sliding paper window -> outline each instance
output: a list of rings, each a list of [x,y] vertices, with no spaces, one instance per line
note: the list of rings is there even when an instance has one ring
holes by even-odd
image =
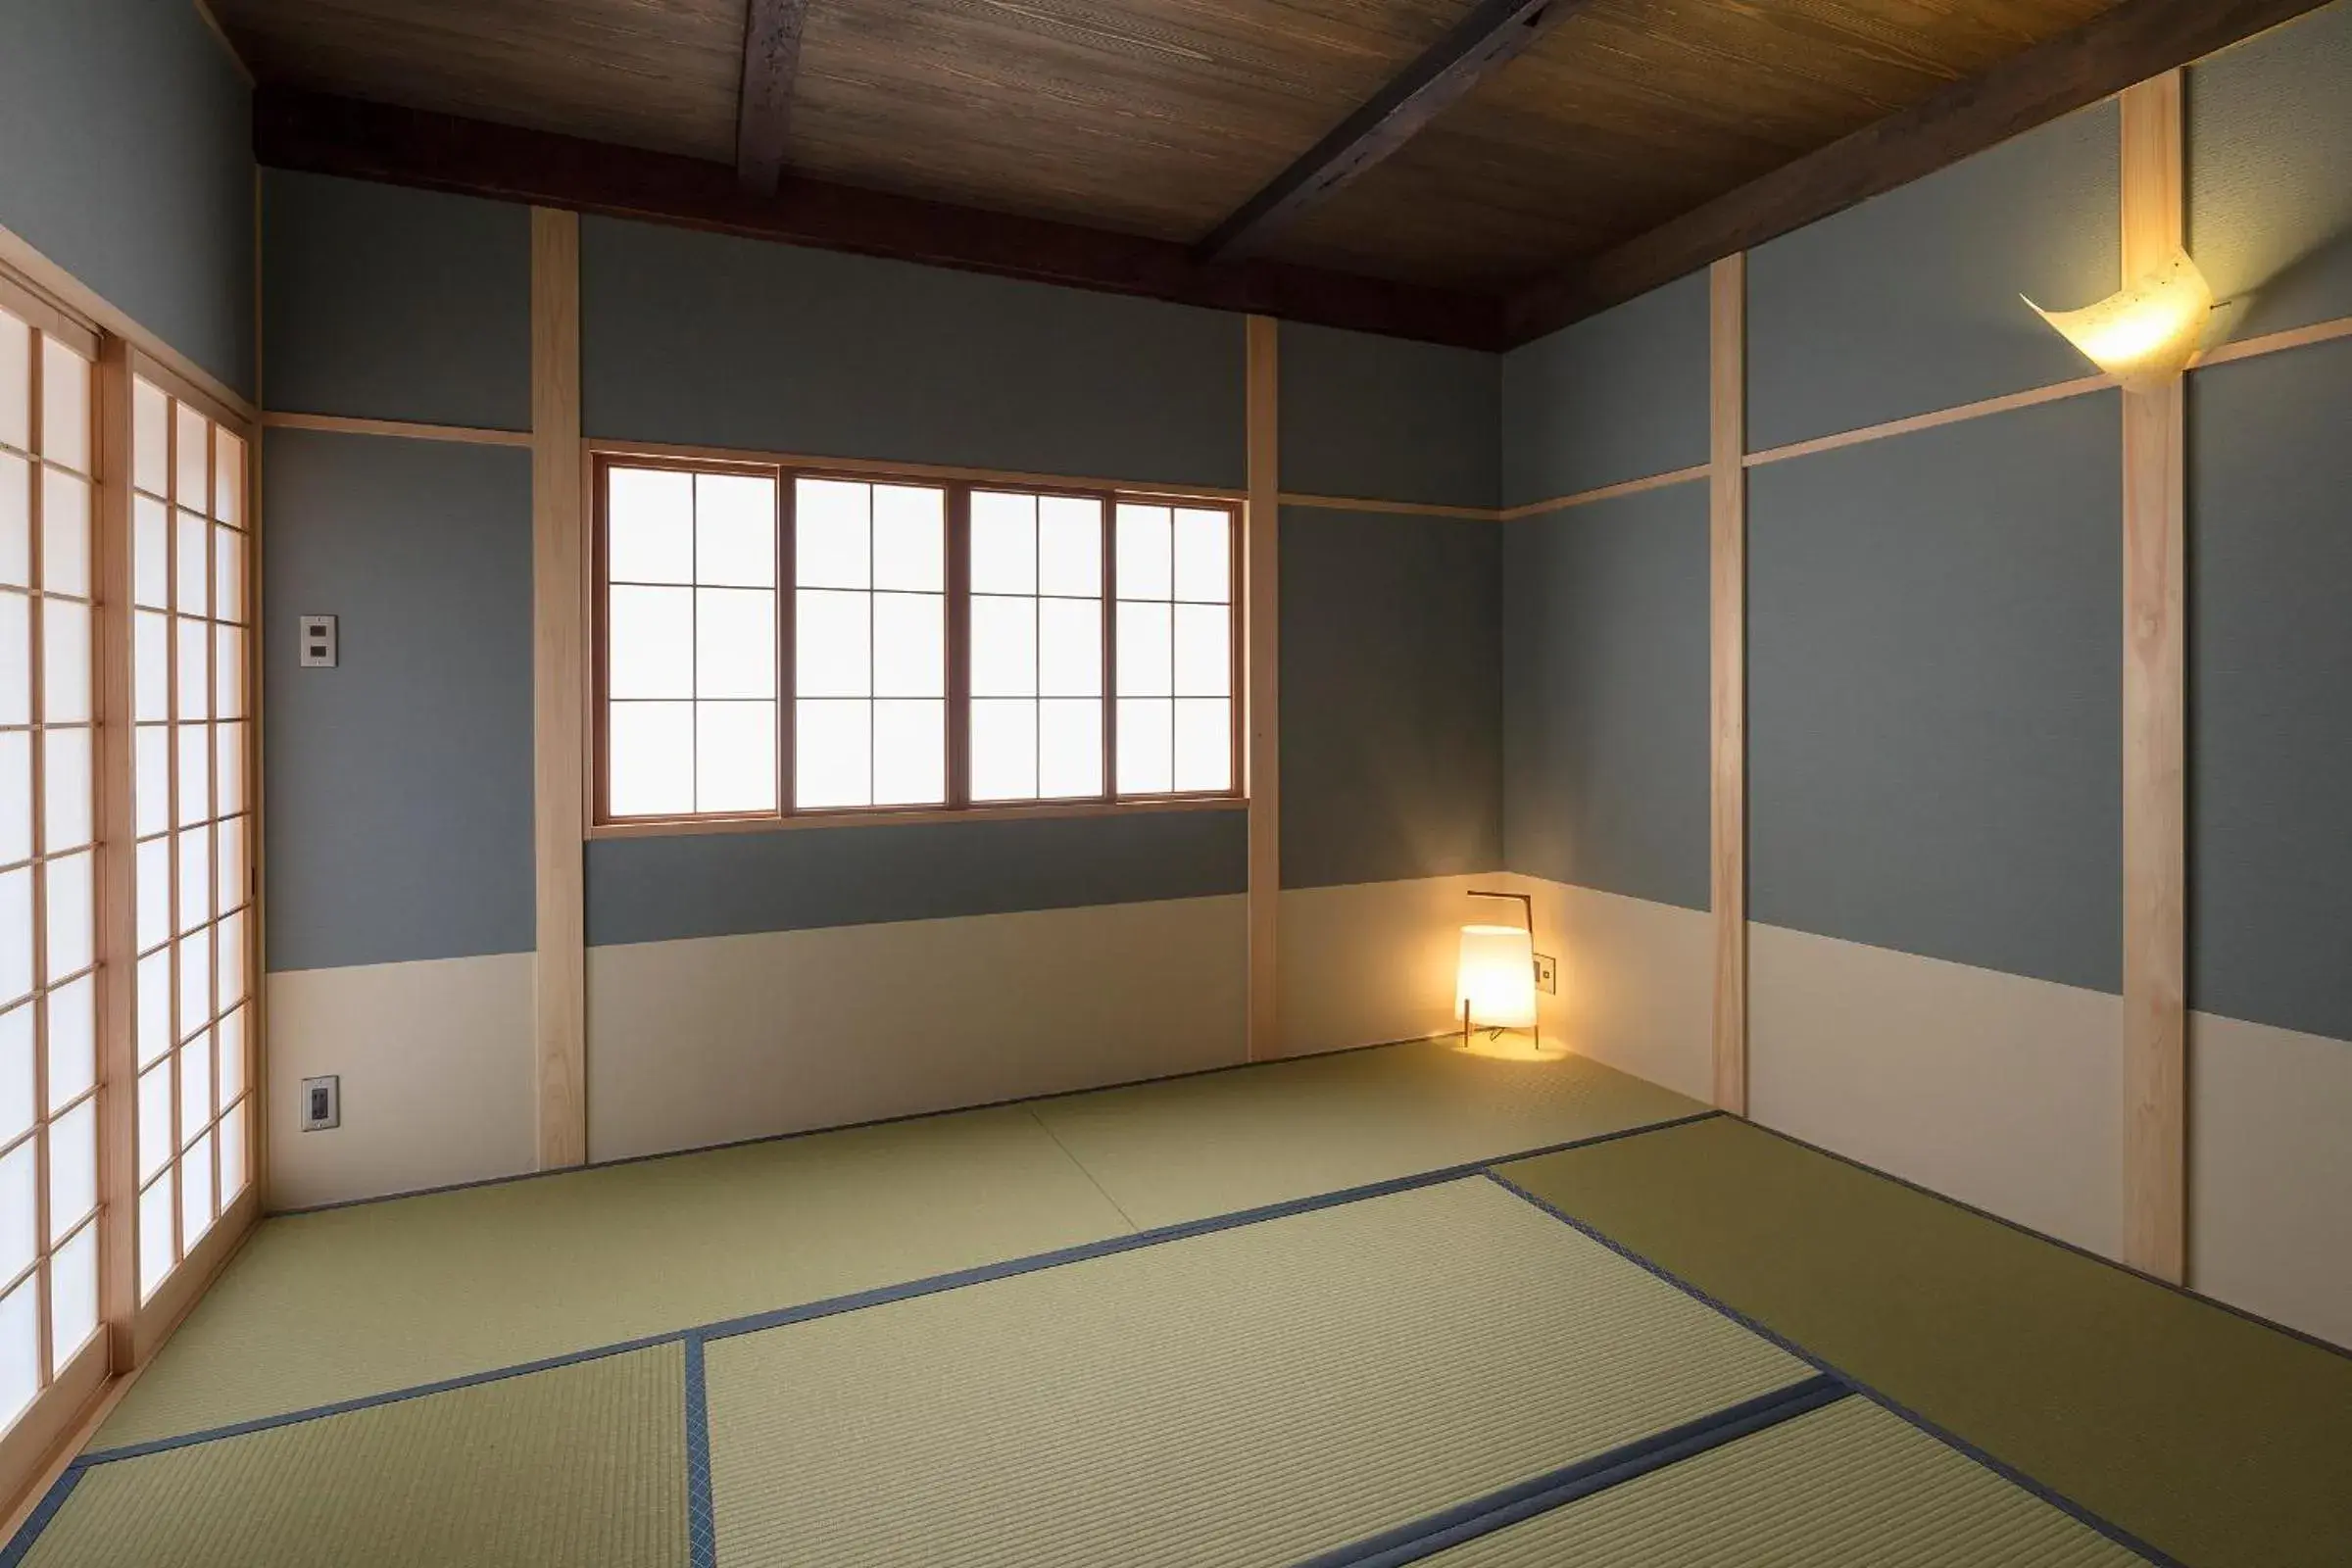
[[[768,812],[778,808],[777,481],[772,475],[614,466],[606,472],[606,805],[614,818]]]
[[[254,922],[249,760],[250,617],[244,442],[144,378],[133,381],[131,542],[135,988],[137,1252],[140,1298],[150,1298],[245,1189],[250,1177]]]
[[[98,1324],[98,971],[96,939],[92,366],[77,349],[0,310],[0,1427],[15,1419],[91,1337]]]
[[[864,811],[933,811],[1236,796],[1235,509],[1077,487],[1032,487],[792,469],[781,465],[612,454],[599,457],[599,823],[619,826]]]
[[[1116,511],[1117,781],[1120,796],[1225,792],[1234,788],[1234,709],[1235,626],[1232,610],[1234,558],[1232,514],[1223,510],[1122,502]]]
[[[947,494],[939,487],[802,476],[796,480],[793,516],[795,568],[795,805],[803,809],[947,804]]]

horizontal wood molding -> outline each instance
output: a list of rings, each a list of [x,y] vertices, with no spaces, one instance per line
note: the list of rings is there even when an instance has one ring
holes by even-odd
[[[2071,32],[2022,51],[1975,77],[1957,83],[1578,266],[1538,281],[1511,298],[1506,324],[1511,342],[1524,342],[1924,176],[2007,139],[2315,9],[2326,0],[2127,0]]]
[[[1748,468],[1890,437],[1897,436],[2112,388],[2116,384],[2110,375],[2098,374],[1997,397],[1746,454],[1742,462]]]
[[[529,448],[534,440],[530,432],[370,418],[314,415],[271,411],[263,413],[260,423],[266,428],[278,428],[445,442]]]
[[[1527,49],[1551,26],[1589,4],[1591,0],[1480,0],[1470,14],[1222,222],[1198,247],[1203,260],[1244,254],[1299,218],[1408,142],[1440,115]]]
[[[1712,464],[1703,464],[1662,473],[1615,483],[1590,490],[1503,509],[1497,514],[1501,520],[1512,521],[1674,485],[1707,478],[1712,471]]]
[[[1181,243],[916,199],[786,174],[772,196],[745,190],[728,165],[450,116],[273,88],[256,94],[256,157],[269,166],[450,191],[575,212],[636,220],[1483,349],[1502,347],[1499,299],[1262,260],[1205,263]]]
[[[1285,492],[1279,496],[1279,504],[1285,507],[1492,521],[1502,515],[1495,508],[1409,502]]]

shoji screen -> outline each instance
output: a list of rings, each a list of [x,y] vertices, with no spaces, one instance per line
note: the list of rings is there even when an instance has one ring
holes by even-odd
[[[132,404],[132,653],[135,853],[137,1257],[140,1299],[152,1296],[248,1184],[254,932],[248,704],[252,683],[244,443],[144,378],[134,381]]]
[[[0,1427],[24,1410],[98,1326],[97,957],[94,741],[93,346],[53,335],[0,307]]]

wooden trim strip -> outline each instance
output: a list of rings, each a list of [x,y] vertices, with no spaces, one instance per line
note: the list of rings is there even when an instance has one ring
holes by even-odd
[[[2202,368],[2344,338],[2352,335],[2352,317],[2345,317],[2271,333],[2263,336],[2219,346],[2199,355],[2190,368]]]
[[[2185,385],[2177,377],[2157,390],[2126,393],[2123,400],[2124,559],[2123,739],[2124,1261],[2174,1285],[2184,1282],[2186,1257],[2185,759]],[[2122,96],[2122,257],[2124,276],[2138,276],[2180,246],[2183,230],[2182,74],[2177,70],[2129,89]]]
[[[2111,376],[2100,374],[2032,389],[1748,454],[1741,460],[1748,468],[2052,402],[2108,389],[2116,384]]]
[[[58,339],[74,349],[84,360],[96,361],[101,353],[100,335],[95,327],[37,288],[17,280],[8,270],[0,270],[0,307],[47,337]]]
[[[1248,1060],[1265,1060],[1281,1054],[1279,992],[1278,920],[1281,889],[1279,656],[1280,583],[1279,327],[1273,317],[1251,316],[1247,326],[1247,408],[1250,495],[1244,522],[1245,674],[1247,728],[1243,765],[1249,814],[1248,884]]]
[[[1714,263],[1710,274],[1710,561],[1711,906],[1714,928],[1714,960],[1712,1043],[1714,1101],[1719,1107],[1740,1115],[1747,1110],[1747,968],[1744,614],[1746,508],[1744,447],[1745,354],[1744,345],[1745,255],[1740,253]]]
[[[529,448],[535,443],[531,432],[475,427],[443,425],[397,420],[268,411],[261,416],[262,427],[356,434],[384,437]]]
[[[723,818],[701,817],[596,823],[586,831],[589,841],[633,839],[948,822],[1087,817],[1145,813],[1246,809],[1249,802],[1235,795],[1106,800],[1094,799],[904,809],[863,808]]]
[[[1495,508],[1395,501],[1284,492],[1278,497],[1281,506],[1322,510],[1362,512],[1370,514],[1430,516],[1482,521],[1498,521],[1503,514]]]
[[[139,1306],[137,1274],[136,967],[135,800],[133,615],[124,610],[133,603],[132,452],[134,448],[132,356],[124,340],[109,337],[99,363],[99,504],[93,542],[98,599],[106,609],[98,641],[97,681],[98,843],[102,844],[99,951],[106,958],[99,985],[99,1080],[107,1089],[100,1105],[100,1189],[105,1222],[99,1234],[101,1316],[107,1327],[112,1371],[133,1367],[131,1329]]]
[[[0,267],[83,323],[123,338],[140,353],[186,383],[191,395],[184,400],[200,405],[218,407],[228,422],[250,426],[258,413],[253,404],[95,292],[4,225],[0,225]]]
[[[1497,514],[1501,521],[1513,521],[1682,483],[1707,478],[1714,469],[1710,463],[1603,486],[1591,490],[1502,509]]]
[[[541,1169],[582,1164],[588,1157],[585,1083],[584,869],[586,657],[583,612],[588,593],[582,492],[585,453],[580,437],[579,221],[576,214],[540,208],[532,212],[532,265],[534,826],[537,920],[534,1027],[538,1161]]]

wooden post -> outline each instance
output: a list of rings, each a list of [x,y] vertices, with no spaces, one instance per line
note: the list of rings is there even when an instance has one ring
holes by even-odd
[[[1280,895],[1279,563],[1279,348],[1277,320],[1252,315],[1247,321],[1247,384],[1248,502],[1245,522],[1247,744],[1244,761],[1248,806],[1248,1056],[1253,1061],[1280,1055],[1277,926]]]
[[[584,968],[585,769],[583,764],[585,540],[582,504],[579,324],[579,233],[577,214],[535,208],[532,215],[532,356],[534,799],[537,927],[534,1022],[538,1163],[542,1169],[581,1164],[587,1159]]]
[[[2184,383],[2178,379],[2155,391],[2123,393],[2125,627],[2124,669],[2124,1258],[2128,1263],[2176,1284],[2184,1281],[2186,1254],[2185,958]],[[2128,89],[2122,96],[2122,267],[2129,281],[2162,262],[2182,241],[2181,73],[2175,71]]]
[[[104,1219],[99,1231],[100,1316],[106,1327],[110,1371],[121,1375],[134,1368],[133,1327],[139,1304],[137,1273],[136,927],[133,688],[132,372],[128,343],[110,334],[100,345],[97,503],[93,517],[94,599],[99,607],[95,703],[96,730],[99,953],[105,957],[99,976],[100,1178]]]
[[[1717,1106],[1740,1115],[1747,1109],[1747,976],[1744,592],[1745,579],[1744,252],[1714,262],[1710,274],[1711,444],[1710,448],[1711,718],[1711,902],[1715,932],[1713,1033],[1714,1098]]]

